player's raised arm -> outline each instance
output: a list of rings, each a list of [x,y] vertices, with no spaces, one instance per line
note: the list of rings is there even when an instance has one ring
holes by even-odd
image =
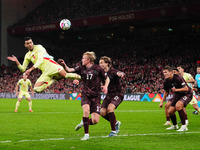
[[[19,68],[21,72],[24,72],[26,69],[29,63],[29,60],[26,59],[26,55],[23,62],[23,65],[21,65],[17,58],[17,56],[16,58],[13,54],[11,58],[11,56],[9,56],[6,58],[16,63],[17,67]]]
[[[7,59],[12,60],[10,61],[16,62],[17,66],[21,64],[19,62],[17,58],[17,56],[16,58],[13,54],[12,56],[8,56]]]
[[[75,69],[74,68],[70,68],[68,67],[63,59],[58,59],[58,61],[57,62],[64,67],[64,69],[68,72],[75,72]]]
[[[17,58],[17,56],[16,58],[13,54],[12,56],[8,56],[7,59],[12,61],[16,63],[17,66],[21,65]]]

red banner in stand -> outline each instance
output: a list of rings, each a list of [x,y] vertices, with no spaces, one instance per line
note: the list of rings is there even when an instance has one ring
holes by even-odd
[[[142,20],[154,18],[166,17],[182,15],[189,14],[194,14],[200,13],[200,3],[196,3],[198,4],[182,5],[170,7],[155,8],[153,9],[134,11],[116,14],[112,14],[108,15],[91,17],[86,18],[74,19],[70,20],[72,24],[72,28],[75,27],[82,27],[98,25],[116,23],[120,22],[124,22],[138,20]],[[29,33],[38,32],[42,32],[56,30],[60,30],[59,23],[60,22],[54,22],[52,23],[42,24],[26,26],[8,28],[8,33],[13,35]]]

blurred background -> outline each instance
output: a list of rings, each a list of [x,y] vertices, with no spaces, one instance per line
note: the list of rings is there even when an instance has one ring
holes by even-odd
[[[162,70],[165,65],[175,66],[179,65],[183,65],[185,72],[191,73],[194,77],[196,73],[196,67],[200,58],[200,4],[199,0],[99,0],[61,0],[0,0],[1,18],[0,27],[1,33],[0,37],[1,41],[1,51],[0,56],[1,61],[0,78],[0,92],[13,92],[16,83],[20,77],[21,73],[13,62],[7,60],[7,56],[14,55],[18,58],[21,63],[27,50],[24,46],[23,38],[26,36],[31,36],[35,44],[40,44],[44,46],[49,54],[53,56],[55,60],[60,58],[64,59],[69,66],[73,67],[81,60],[82,54],[86,51],[94,51],[97,56],[96,64],[100,57],[105,55],[111,57],[115,68],[120,70],[126,73],[126,77],[124,80],[124,93],[163,93],[163,79]],[[75,86],[68,80],[61,80],[49,88],[45,92],[63,93],[72,92],[81,92],[82,85]],[[66,31],[61,30],[58,23],[64,18],[69,19],[72,24],[71,28]],[[34,83],[40,75],[40,70],[35,70],[29,78]]]

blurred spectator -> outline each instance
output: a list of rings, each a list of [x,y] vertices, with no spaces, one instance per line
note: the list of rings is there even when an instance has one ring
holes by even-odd
[[[112,58],[113,64],[114,67],[126,73],[124,81],[124,93],[163,93],[163,79],[162,70],[165,65],[176,66],[180,64],[184,66],[186,72],[190,73],[194,76],[196,72],[196,63],[200,58],[199,52],[200,42],[200,33],[195,33],[191,32],[183,35],[181,34],[161,36],[151,36],[151,38],[146,38],[142,37],[135,38],[134,36],[130,37],[114,37],[110,39],[106,38],[105,33],[93,35],[88,35],[84,37],[84,41],[77,42],[76,40],[70,44],[70,43],[63,42],[63,44],[57,44],[56,41],[51,42],[51,41],[48,42],[42,39],[45,44],[47,44],[43,46],[47,47],[49,54],[52,54],[56,59],[61,58],[65,59],[67,64],[71,67],[75,67],[77,61],[86,50],[91,50],[96,53],[98,58],[101,56],[106,55]],[[16,67],[10,67],[2,66],[0,69],[0,92],[14,92],[14,85],[19,79],[22,74]],[[73,85],[72,80],[66,80],[62,79],[51,86],[45,92],[65,93],[72,92],[81,92],[82,84],[78,86]],[[35,70],[29,77],[34,84],[40,74],[40,70]],[[63,49],[67,46],[67,51]],[[54,44],[58,46],[54,46]]]
[[[85,1],[81,0],[46,0],[45,2],[41,4],[41,5],[31,12],[24,18],[12,26],[23,26],[33,24],[37,24],[55,22],[60,20],[64,18],[72,19],[103,15],[109,14],[113,14],[131,11],[135,10],[148,9],[152,8],[161,7],[171,6],[190,3],[198,2],[198,0],[108,0],[89,0]]]

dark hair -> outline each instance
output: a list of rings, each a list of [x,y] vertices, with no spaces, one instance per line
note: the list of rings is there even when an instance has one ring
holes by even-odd
[[[179,65],[176,67],[182,67],[180,68],[184,69],[183,65]]]
[[[104,60],[105,63],[108,63],[108,67],[111,67],[112,66],[112,62],[111,58],[106,56],[102,56],[100,59],[100,60]]]
[[[176,67],[172,67],[172,70],[177,70],[175,71],[179,72],[177,68]]]
[[[29,37],[25,37],[24,40],[24,42],[29,40],[33,38]]]
[[[197,68],[200,68],[200,65],[197,65]]]
[[[166,66],[162,69],[165,70],[172,71],[173,70],[172,67],[168,66]]]

